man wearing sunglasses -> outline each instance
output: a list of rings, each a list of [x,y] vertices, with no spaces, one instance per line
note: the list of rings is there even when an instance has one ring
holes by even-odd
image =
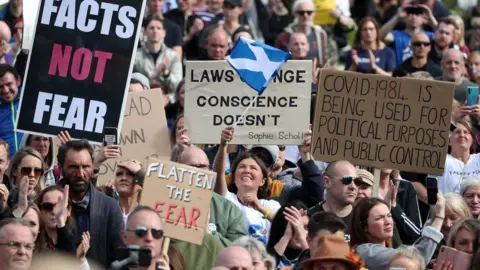
[[[35,238],[28,222],[22,219],[12,218],[5,218],[0,223],[0,269],[5,270],[9,270],[14,269],[18,270],[25,269],[29,269],[31,263],[34,247],[35,249]]]
[[[126,230],[122,232],[122,236],[123,240],[126,245],[134,245],[150,249],[152,257],[151,264],[147,269],[157,269],[155,264],[161,264],[163,259],[161,254],[164,236],[162,221],[158,213],[150,207],[146,206],[138,206],[129,216],[127,220]],[[135,269],[141,269],[140,267]]]
[[[350,234],[353,206],[358,192],[358,188],[357,184],[362,181],[360,177],[357,176],[357,172],[355,166],[348,161],[344,160],[331,162],[327,167],[323,176],[325,187],[327,191],[327,197],[325,201],[319,203],[308,210],[309,216],[313,216],[316,213],[325,211],[334,213],[343,220],[348,227],[348,229],[345,235],[345,240],[349,242],[350,240]]]
[[[425,33],[421,32],[414,35],[411,42],[410,47],[413,53],[412,57],[406,60],[393,71],[393,77],[404,77],[415,72],[420,71],[424,71],[429,73],[433,77],[439,77],[443,74],[440,66],[433,62],[428,56],[431,49],[431,42],[429,37]]]

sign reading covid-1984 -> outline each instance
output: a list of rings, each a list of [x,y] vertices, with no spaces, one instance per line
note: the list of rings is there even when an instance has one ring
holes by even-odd
[[[301,144],[303,140],[303,133],[308,129],[310,116],[312,72],[312,61],[292,61],[287,62],[262,94],[255,99],[258,94],[243,82],[232,68],[224,61],[187,62],[186,69],[185,112],[185,125],[188,130],[192,143],[203,144],[218,144],[220,140],[221,130],[234,125],[239,120],[232,143],[237,144]],[[242,114],[253,100],[252,104],[242,120]]]
[[[102,142],[103,127],[121,127],[129,82],[145,4],[145,0],[86,0],[82,1],[72,0],[43,0],[38,15],[33,44],[28,60],[26,78],[23,88],[18,119],[16,129],[36,134],[56,135],[63,130],[67,130],[74,138],[85,138],[93,142]]]

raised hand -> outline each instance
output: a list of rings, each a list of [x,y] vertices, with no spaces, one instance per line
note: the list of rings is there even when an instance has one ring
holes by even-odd
[[[82,234],[82,240],[80,244],[77,249],[77,259],[79,260],[80,264],[83,264],[86,260],[86,255],[90,247],[90,235],[88,231]]]
[[[119,145],[114,145],[104,146],[102,145],[99,150],[96,154],[94,158],[94,163],[99,166],[101,164],[107,160],[117,158],[121,156],[120,147]]]
[[[9,196],[9,192],[7,187],[3,184],[0,184],[0,209],[3,209],[7,204]]]
[[[67,143],[67,142],[72,140],[72,139],[68,131],[64,130],[66,131],[62,131],[57,135],[57,139],[58,138],[60,142],[60,143],[59,147],[60,146]]]
[[[65,214],[67,210],[68,206],[69,194],[69,185],[65,185],[64,189],[63,187],[63,192],[61,196],[59,196],[58,202],[55,206],[53,210],[53,213],[57,221],[57,227],[59,228],[63,228],[66,224],[66,218]]]
[[[226,145],[233,139],[234,133],[234,128],[228,127],[222,130],[220,145]]]

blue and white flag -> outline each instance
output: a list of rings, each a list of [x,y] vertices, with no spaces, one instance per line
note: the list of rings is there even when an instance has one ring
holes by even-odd
[[[242,81],[247,84],[261,95],[268,85],[281,69],[287,60],[290,58],[291,54],[265,44],[240,37],[237,41],[230,54],[226,59],[229,64],[238,74]]]

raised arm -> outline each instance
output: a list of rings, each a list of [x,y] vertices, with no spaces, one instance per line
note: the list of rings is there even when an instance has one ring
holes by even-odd
[[[233,139],[234,133],[234,128],[226,128],[222,130],[220,143],[214,162],[213,168],[217,175],[214,191],[220,195],[224,196],[228,193],[228,188],[225,179],[226,163],[227,147],[229,142]]]

